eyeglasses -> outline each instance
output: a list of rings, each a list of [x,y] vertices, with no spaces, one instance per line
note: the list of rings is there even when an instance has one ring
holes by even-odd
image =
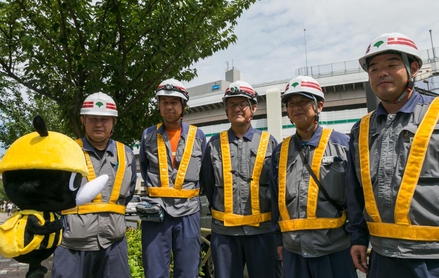
[[[303,107],[307,105],[313,101],[310,99],[302,99],[297,102],[287,102],[286,105],[287,108],[293,108],[297,106],[299,107]]]
[[[227,104],[226,107],[231,109],[235,109],[237,107],[241,110],[242,110],[249,106],[249,103],[247,102],[242,102],[238,103],[235,103]]]

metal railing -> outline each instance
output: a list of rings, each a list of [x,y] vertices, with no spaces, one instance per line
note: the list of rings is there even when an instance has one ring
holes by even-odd
[[[359,73],[363,72],[358,60],[349,60],[347,61],[319,65],[304,67],[296,69],[296,76],[301,75],[306,75],[311,76],[318,79],[324,77],[342,75],[354,73]],[[433,49],[420,50],[420,55],[425,65],[430,63],[437,62],[439,59],[434,53],[439,53],[439,48],[434,48],[434,52]]]

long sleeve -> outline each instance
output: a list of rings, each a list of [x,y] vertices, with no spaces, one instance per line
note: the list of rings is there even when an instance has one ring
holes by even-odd
[[[355,164],[355,155],[357,152],[354,147],[353,140],[352,134],[349,143],[349,151],[347,167],[346,182],[347,210],[349,223],[348,221],[347,230],[350,234],[351,240],[351,245],[363,245],[368,246],[369,238],[368,240],[369,235],[367,225],[363,215],[363,211],[365,206],[363,190],[360,183],[356,173]]]

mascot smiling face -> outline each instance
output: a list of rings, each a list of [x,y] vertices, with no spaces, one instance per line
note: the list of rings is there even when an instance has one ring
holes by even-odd
[[[0,163],[0,173],[2,173],[4,186],[7,196],[21,209],[0,226],[0,254],[29,264],[29,270],[26,277],[30,278],[43,277],[47,270],[41,265],[42,261],[49,257],[61,242],[62,236],[62,223],[54,213],[89,202],[103,189],[108,179],[108,175],[103,175],[88,183],[81,186],[83,176],[87,175],[88,171],[83,152],[77,143],[63,134],[47,131],[43,118],[36,116],[33,123],[37,131],[23,136],[16,140],[6,152]]]

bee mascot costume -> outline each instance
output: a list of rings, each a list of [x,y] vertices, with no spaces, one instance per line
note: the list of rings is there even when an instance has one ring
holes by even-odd
[[[108,179],[108,175],[103,175],[86,184],[82,185],[82,178],[87,176],[88,170],[82,150],[74,140],[60,133],[48,131],[42,117],[36,116],[33,122],[36,132],[25,135],[16,140],[6,152],[0,163],[0,170],[2,174],[5,191],[8,197],[20,210],[11,216],[4,224],[0,225],[0,254],[9,258],[13,258],[19,262],[30,264],[26,278],[43,278],[48,269],[40,264],[51,255],[62,240],[62,222],[55,213],[67,209],[90,202],[98,195],[105,185]]]

